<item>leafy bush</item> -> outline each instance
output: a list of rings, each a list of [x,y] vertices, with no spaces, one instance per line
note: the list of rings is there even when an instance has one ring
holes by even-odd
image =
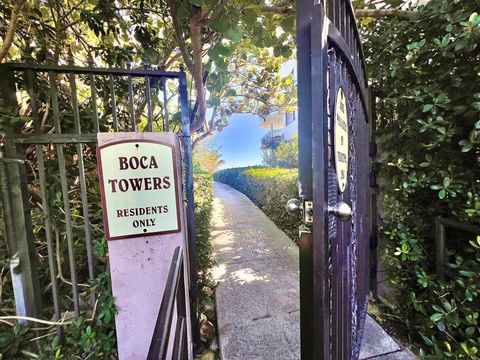
[[[222,170],[213,174],[215,180],[229,185],[248,196],[270,219],[292,239],[298,240],[298,227],[300,223],[298,219],[287,214],[285,209],[285,205],[289,199],[298,196],[298,171],[294,169],[248,167],[246,168],[234,168]]]
[[[391,18],[369,23],[363,29],[367,62],[374,87],[379,93],[377,126],[379,147],[381,190],[384,197],[381,205],[383,248],[382,253],[383,266],[388,270],[394,295],[385,310],[389,319],[394,319],[396,328],[405,332],[427,359],[464,358],[478,359],[479,332],[478,319],[480,306],[476,297],[480,281],[477,243],[468,244],[472,237],[461,233],[450,234],[450,240],[457,240],[457,245],[449,244],[449,260],[454,271],[452,278],[444,282],[438,281],[434,275],[435,253],[433,234],[434,217],[440,216],[477,224],[480,219],[479,171],[480,107],[480,61],[480,20],[477,1],[433,0],[418,9],[410,19]]]
[[[208,273],[212,266],[211,255],[210,232],[210,225],[213,207],[213,178],[211,174],[194,174],[194,181],[195,205],[196,236],[197,254],[197,264],[199,275],[199,286],[208,285],[209,280]]]
[[[294,133],[292,139],[289,141],[282,141],[274,150],[270,149],[264,149],[262,153],[263,160],[263,164],[269,167],[292,168],[298,168],[298,135]]]

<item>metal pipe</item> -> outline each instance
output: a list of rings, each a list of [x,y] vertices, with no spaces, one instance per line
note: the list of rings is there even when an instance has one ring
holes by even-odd
[[[135,107],[134,104],[134,96],[133,89],[132,76],[128,74],[128,90],[129,96],[130,116],[131,122],[130,127],[131,125],[131,131],[134,132],[136,131]]]
[[[193,309],[191,313],[192,333],[194,346],[199,345],[199,334],[198,321],[196,313],[197,295],[197,286],[198,276],[197,269],[196,232],[194,208],[194,185],[193,172],[192,149],[190,126],[190,120],[188,100],[186,73],[182,71],[179,80],[179,91],[182,125],[182,134],[184,151],[185,177],[185,189],[187,204],[186,212],[188,244],[189,263],[190,281],[190,298]]]
[[[51,72],[60,73],[73,72],[77,74],[86,74],[91,73],[99,75],[113,75],[126,76],[130,75],[136,77],[152,76],[157,78],[161,77],[174,78],[179,78],[181,72],[165,71],[158,70],[138,69],[105,68],[87,67],[78,67],[70,65],[58,65],[52,64],[40,65],[20,63],[9,63],[5,64],[0,64],[0,67],[7,67],[13,70],[25,70],[30,69],[37,72]]]
[[[109,81],[110,93],[112,110],[113,126],[115,132],[119,131],[118,130],[117,110],[115,95],[114,80],[113,76],[111,73],[109,76]]]

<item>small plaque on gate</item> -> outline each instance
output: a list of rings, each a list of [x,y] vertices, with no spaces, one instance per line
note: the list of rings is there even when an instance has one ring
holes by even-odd
[[[178,232],[180,231],[179,202],[175,153],[172,145],[150,140],[139,139],[114,142],[98,147],[97,152],[99,175],[103,208],[105,233],[108,240],[113,240]]]
[[[334,115],[334,151],[336,172],[338,184],[338,189],[340,193],[344,192],[347,184],[348,174],[349,152],[348,127],[349,125],[348,112],[345,94],[343,88],[339,86],[336,96]]]

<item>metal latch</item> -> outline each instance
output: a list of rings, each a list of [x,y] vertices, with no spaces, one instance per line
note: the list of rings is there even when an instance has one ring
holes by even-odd
[[[313,223],[313,201],[304,201],[304,203],[297,199],[291,199],[287,202],[286,207],[287,213],[294,216],[302,216],[305,224],[309,225]]]

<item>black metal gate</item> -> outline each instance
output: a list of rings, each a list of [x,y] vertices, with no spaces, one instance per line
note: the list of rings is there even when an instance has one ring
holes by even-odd
[[[5,228],[10,262],[18,265],[13,271],[18,281],[15,295],[17,314],[40,320],[54,319],[62,324],[70,316],[74,318],[95,308],[95,294],[89,298],[81,293],[90,292],[88,282],[95,278],[94,242],[103,238],[102,225],[91,220],[101,212],[98,195],[95,152],[98,132],[157,131],[176,131],[183,144],[183,162],[189,244],[190,293],[192,304],[196,304],[196,264],[193,179],[193,168],[191,154],[190,119],[186,75],[184,71],[165,71],[161,69],[131,69],[22,64],[0,65],[0,129],[4,134],[0,151],[0,181]],[[198,333],[195,310],[191,312],[194,337]],[[78,268],[79,259],[84,260],[85,268]],[[64,251],[66,255],[65,261],[58,255]],[[36,226],[32,226],[32,218],[36,218]],[[59,325],[56,329],[61,336],[62,330]],[[73,202],[74,196],[81,201]]]
[[[370,108],[367,81],[359,37],[350,0],[325,0],[318,4],[311,0],[298,0],[297,5],[297,23],[299,119],[299,160],[300,190],[303,206],[304,225],[301,230],[300,247],[301,315],[301,349],[302,359],[358,359],[366,313],[369,287],[369,137],[368,124]]]

